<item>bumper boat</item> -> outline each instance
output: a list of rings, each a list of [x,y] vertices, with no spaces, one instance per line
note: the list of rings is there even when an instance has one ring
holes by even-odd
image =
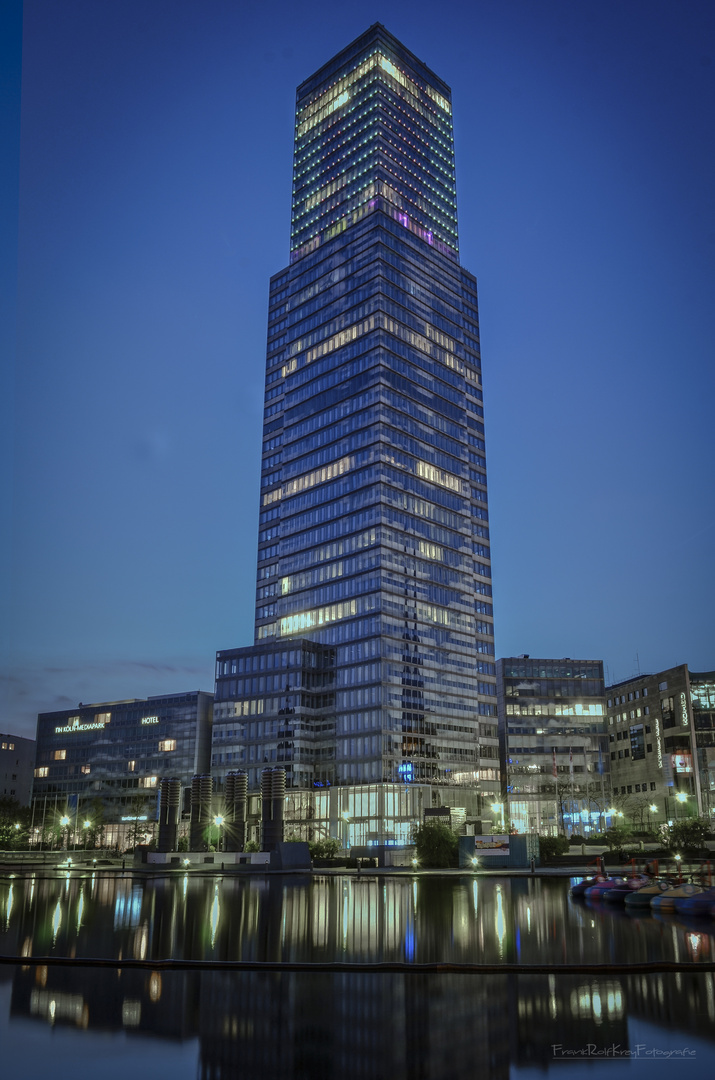
[[[643,886],[636,891],[626,896],[624,901],[626,906],[630,909],[646,909],[650,907],[651,901],[654,897],[659,895],[669,889],[673,888],[673,882],[666,880],[657,880]]]
[[[666,890],[653,897],[650,904],[651,910],[658,911],[676,911],[676,900],[692,897],[703,892],[701,888],[692,884],[682,884]]]
[[[712,907],[715,902],[715,887],[711,887],[693,895],[682,897],[676,897],[674,905],[675,910],[678,914],[687,915],[709,915]]]
[[[618,876],[605,879],[591,886],[585,890],[583,894],[585,899],[590,900],[598,900],[603,899],[603,894],[607,891],[621,885],[625,884],[625,878]]]
[[[578,898],[583,897],[587,889],[606,880],[606,876],[602,874],[597,874],[591,877],[585,878],[581,881],[573,885],[570,890],[570,895],[574,898]]]
[[[644,875],[634,875],[626,879],[623,884],[618,885],[606,890],[603,894],[602,899],[607,902],[612,903],[623,903],[629,895],[648,885],[651,879]]]

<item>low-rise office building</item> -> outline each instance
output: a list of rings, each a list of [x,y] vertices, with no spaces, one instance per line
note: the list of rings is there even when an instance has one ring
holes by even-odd
[[[79,821],[94,800],[101,800],[105,822],[113,824],[136,821],[137,816],[155,821],[159,780],[165,776],[180,778],[186,792],[194,774],[209,772],[214,694],[198,691],[79,706],[75,709],[40,714],[38,718],[37,741],[33,788],[34,826],[48,825],[58,813]]]
[[[607,724],[613,803],[629,824],[644,828],[690,816],[704,814],[711,818],[715,811],[715,672],[691,673],[685,663],[658,673],[637,676],[607,687]]]
[[[22,807],[30,804],[36,744],[34,740],[10,734],[0,734],[0,797],[17,801]]]
[[[497,666],[499,732],[504,803],[509,822],[517,832],[537,832],[543,835],[555,835],[560,832],[587,834],[604,826],[610,793],[607,775],[608,757],[604,724],[605,705],[603,663],[599,660],[537,659],[524,656],[499,659]]]

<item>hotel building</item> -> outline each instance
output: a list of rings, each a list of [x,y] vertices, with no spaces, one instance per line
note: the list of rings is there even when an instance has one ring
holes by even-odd
[[[67,815],[80,829],[83,812],[97,799],[101,800],[106,822],[112,824],[136,820],[139,810],[150,821],[155,821],[159,779],[164,776],[180,778],[187,794],[193,774],[209,772],[213,694],[195,691],[186,693],[79,706],[75,709],[39,714],[33,787],[34,825],[49,827],[58,815]]]

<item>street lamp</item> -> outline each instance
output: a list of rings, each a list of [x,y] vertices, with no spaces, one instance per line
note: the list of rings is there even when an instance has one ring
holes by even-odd
[[[87,847],[88,835],[88,831],[91,826],[91,822],[89,819],[85,819],[83,823],[83,827],[85,838],[84,847],[86,852]]]
[[[224,824],[225,820],[224,816],[220,814],[214,815],[214,823],[218,828],[219,832],[217,850],[221,851],[222,832],[222,828]]]
[[[60,818],[59,823],[62,829],[68,829],[70,823],[70,819],[69,815],[65,814]],[[69,837],[67,832],[67,846],[69,849]],[[64,841],[61,845],[64,846]]]
[[[676,803],[683,806],[687,803],[688,795],[684,792],[680,791],[676,793],[675,798]],[[677,821],[679,816],[678,812],[678,808],[676,804],[676,807],[676,812],[675,816]]]

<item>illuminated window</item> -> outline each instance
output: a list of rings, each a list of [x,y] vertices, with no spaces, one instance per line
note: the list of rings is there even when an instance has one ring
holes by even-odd
[[[176,744],[176,739],[165,739],[159,741],[158,747],[159,751],[167,752],[176,750],[177,742]]]
[[[90,764],[85,764],[81,766],[81,773],[85,775],[86,775],[90,774],[91,768]]]
[[[439,485],[458,492],[461,491],[461,482],[459,478],[424,461],[417,461],[415,470],[418,477]]]
[[[1,748],[4,750],[8,749],[8,745],[5,741],[1,744]]]
[[[156,787],[157,781],[157,776],[150,776],[148,777],[141,777],[139,780],[139,787],[152,788]]]
[[[347,456],[339,460],[305,475],[296,478],[284,484],[282,490],[284,495],[289,496],[331,479],[342,475],[353,467],[354,458]]]
[[[54,752],[54,760],[66,760],[66,749],[61,749]]]
[[[15,744],[11,742],[8,745],[9,750],[14,750],[15,748]]]
[[[340,603],[282,618],[280,622],[280,634],[291,634],[343,618],[356,613],[358,604],[354,601]]]
[[[128,771],[135,771],[136,764],[136,760],[129,760],[128,763]]]
[[[101,712],[96,714],[95,715],[95,723],[108,724],[111,718],[111,712]]]
[[[43,778],[48,776],[49,771],[49,767],[40,767],[35,769],[34,774],[36,778]]]

